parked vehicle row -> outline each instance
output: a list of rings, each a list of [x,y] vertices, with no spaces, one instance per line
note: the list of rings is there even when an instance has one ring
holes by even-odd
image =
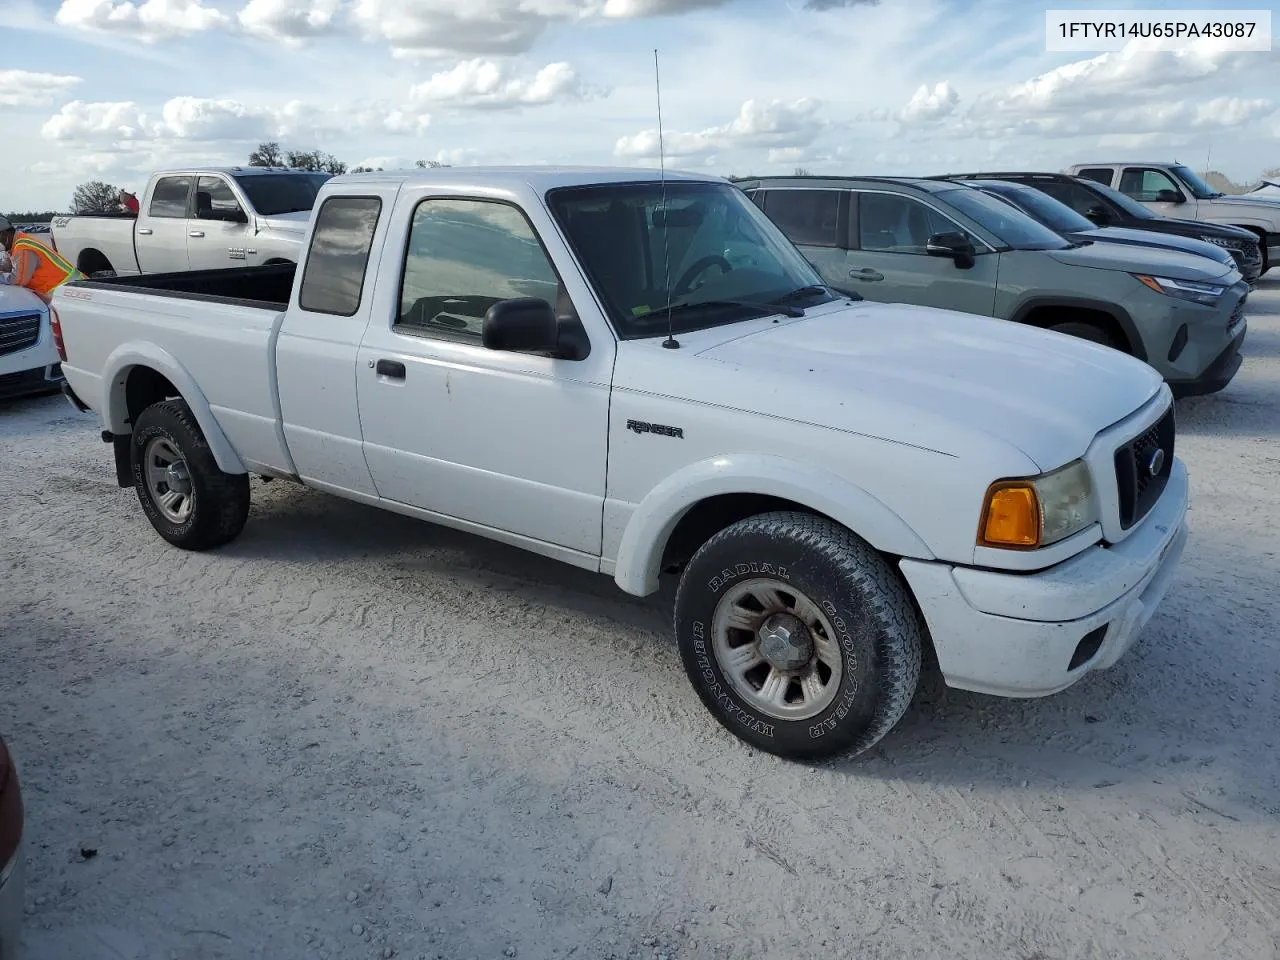
[[[868,299],[948,308],[1052,330],[1102,344],[1145,361],[1165,376],[1175,396],[1210,393],[1224,388],[1241,366],[1240,347],[1247,331],[1244,309],[1249,288],[1231,257],[1206,244],[1202,255],[1168,247],[1196,243],[1161,234],[1152,244],[1135,244],[1130,233],[1094,235],[1092,225],[1049,197],[999,181],[982,181],[983,186],[942,179],[894,178],[778,177],[737,181],[739,187],[798,245],[832,287],[856,290]]]
[[[316,194],[330,175],[286,168],[226,167],[163,170],[152,175],[145,189],[137,216],[116,214],[96,216],[59,216],[52,221],[52,236],[58,252],[87,276],[131,275],[296,261]]]
[[[99,416],[121,487],[132,487],[157,534],[182,549],[210,549],[237,537],[248,517],[251,475],[288,479],[361,502],[480,534],[611,577],[625,593],[651,595],[664,572],[679,574],[674,627],[687,675],[712,715],[742,740],[790,759],[813,760],[866,750],[896,724],[912,698],[926,647],[951,686],[1009,697],[1046,696],[1119,659],[1166,593],[1186,540],[1187,472],[1175,452],[1173,394],[1151,365],[1082,338],[976,315],[1018,297],[1002,280],[981,293],[964,279],[999,258],[1042,279],[1089,269],[1124,302],[1177,297],[1132,280],[1131,246],[1076,246],[980,190],[930,181],[839,184],[814,199],[804,221],[844,270],[902,277],[903,290],[939,284],[984,309],[967,312],[869,300],[833,289],[769,218],[736,187],[718,178],[643,171],[537,167],[336,177],[321,187],[300,263],[68,283],[52,296],[68,399]],[[1153,251],[1162,275],[1207,284],[1224,265],[1171,251]],[[889,261],[918,247],[939,273],[925,279]],[[1182,299],[1189,313],[1216,309]],[[857,258],[888,250],[885,262]]]
[[[1241,227],[1255,234],[1260,241],[1264,273],[1280,259],[1280,200],[1249,196],[1232,197],[1214,189],[1184,164],[1164,162],[1080,163],[1067,168],[1069,173],[1113,187],[1159,215]]]

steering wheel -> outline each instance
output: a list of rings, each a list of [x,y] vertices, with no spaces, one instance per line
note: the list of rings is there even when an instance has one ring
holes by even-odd
[[[673,296],[680,296],[690,292],[694,289],[693,282],[710,267],[719,266],[723,275],[732,271],[732,266],[722,255],[709,255],[701,258],[692,264],[682,275],[673,290]]]

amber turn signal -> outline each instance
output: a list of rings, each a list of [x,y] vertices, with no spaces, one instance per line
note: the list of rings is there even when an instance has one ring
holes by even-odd
[[[980,539],[981,545],[1006,548],[1034,548],[1039,546],[1041,535],[1041,514],[1039,501],[1034,487],[1025,482],[993,486],[987,496]]]

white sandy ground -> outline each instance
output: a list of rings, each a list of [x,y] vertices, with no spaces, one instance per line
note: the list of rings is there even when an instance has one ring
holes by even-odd
[[[29,813],[27,940],[30,960],[381,958],[887,958],[1265,960],[1280,956],[1280,559],[1280,279],[1254,293],[1245,367],[1224,394],[1179,404],[1180,448],[1193,476],[1193,535],[1173,591],[1127,659],[1052,699],[1016,703],[946,690],[932,678],[899,728],[866,758],[814,771],[751,752],[712,722],[685,680],[667,627],[666,599],[629,601],[609,581],[476,539],[280,483],[254,485],[253,513],[243,537],[224,550],[199,556],[168,548],[148,526],[131,491],[118,490],[95,423],[58,397],[0,405],[0,727],[19,757]]]

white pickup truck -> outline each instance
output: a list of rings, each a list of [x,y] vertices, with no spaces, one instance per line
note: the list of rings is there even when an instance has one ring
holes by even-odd
[[[321,189],[302,264],[65,284],[53,296],[71,402],[99,413],[121,487],[134,487],[147,518],[170,544],[200,550],[231,541],[247,521],[251,474],[290,480],[392,511],[472,532],[607,575],[630,595],[653,594],[663,573],[680,572],[673,623],[686,672],[708,709],[733,733],[763,750],[805,761],[865,750],[896,724],[915,692],[923,650],[931,649],[951,686],[1018,698],[1049,695],[1118,660],[1167,591],[1185,542],[1188,477],[1174,453],[1174,411],[1169,389],[1147,364],[1076,338],[960,312],[864,301],[837,294],[743,193],[722,179],[641,171],[543,167],[337,177]],[[571,655],[572,641],[552,638],[549,655]]]
[[[1176,219],[1216,223],[1246,229],[1258,236],[1263,259],[1262,274],[1280,261],[1280,199],[1263,196],[1229,196],[1214,189],[1186,165],[1167,162],[1080,163],[1068,168],[1067,173],[1092,180],[1111,187],[1139,202],[1158,215]]]
[[[296,263],[316,194],[330,175],[286,168],[225,167],[164,170],[151,176],[140,202],[139,215],[59,216],[52,221],[53,240],[58,252],[88,277],[108,277],[290,262]]]

